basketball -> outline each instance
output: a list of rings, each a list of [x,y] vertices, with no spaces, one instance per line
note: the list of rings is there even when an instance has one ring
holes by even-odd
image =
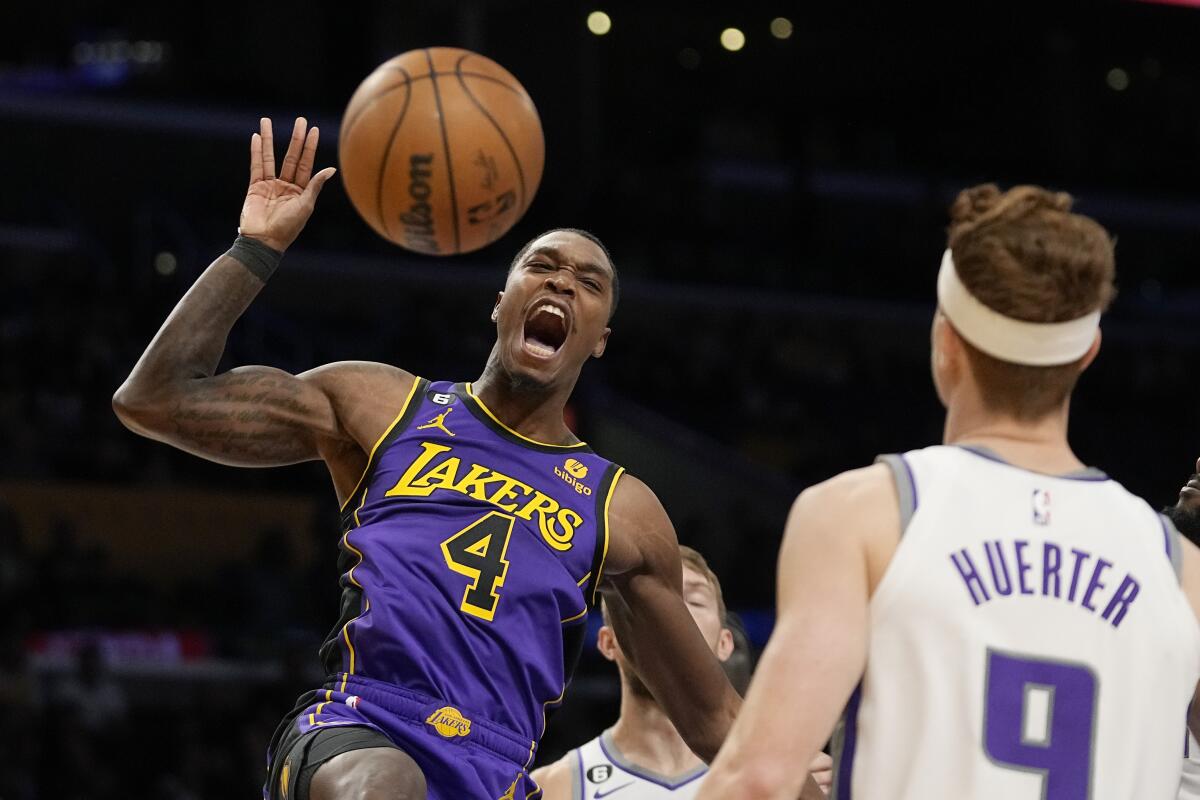
[[[430,255],[449,255],[474,251],[498,239],[518,221],[532,202],[543,173],[544,141],[539,115],[527,91],[507,70],[484,56],[458,48],[428,48],[406,52],[383,63],[360,84],[349,102],[341,124],[338,153],[343,184],[357,212],[379,235],[409,250]]]

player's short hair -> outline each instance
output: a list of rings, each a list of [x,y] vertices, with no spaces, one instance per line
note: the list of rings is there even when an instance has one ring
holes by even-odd
[[[710,568],[705,558],[696,550],[685,545],[679,545],[679,551],[682,564],[701,574],[707,581],[713,589],[719,618],[723,621],[727,619],[727,611],[720,582],[714,571]],[[602,619],[606,625],[610,624],[610,618],[607,606],[602,597],[601,604]]]
[[[508,271],[509,275],[513,271],[538,240],[552,233],[561,232],[576,234],[588,240],[597,246],[604,254],[612,270],[612,300],[610,308],[609,320],[614,315],[618,305],[620,292],[619,274],[614,260],[605,244],[594,234],[582,229],[570,227],[558,227],[544,231],[527,242],[518,252],[511,262]]]
[[[961,191],[951,207],[948,239],[958,277],[973,296],[988,307],[1012,319],[1041,323],[1069,321],[1108,307],[1114,296],[1115,261],[1113,240],[1102,226],[1086,216],[1071,212],[1072,196],[1034,186],[1018,186],[1002,193],[995,184],[984,184]],[[1061,407],[1074,388],[1081,372],[1080,361],[1054,366],[1031,366],[1002,361],[963,341],[987,408],[1024,420],[1039,419]]]

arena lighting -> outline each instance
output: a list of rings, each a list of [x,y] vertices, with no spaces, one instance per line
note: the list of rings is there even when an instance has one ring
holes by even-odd
[[[783,40],[791,37],[793,33],[793,23],[788,19],[784,17],[775,17],[770,24],[770,32],[775,38]]]
[[[174,254],[168,251],[158,252],[154,260],[154,267],[156,272],[160,275],[165,277],[174,274],[177,266],[177,260]]]
[[[1128,73],[1125,70],[1118,67],[1114,67],[1108,71],[1106,78],[1107,85],[1113,90],[1119,92],[1123,91],[1128,88],[1130,81]]]
[[[587,18],[587,26],[590,32],[598,36],[606,35],[611,29],[612,25],[611,19],[607,13],[597,10],[590,13]]]
[[[739,51],[745,46],[746,40],[745,34],[740,29],[730,27],[725,29],[721,32],[720,39],[721,44],[726,50],[734,52]]]

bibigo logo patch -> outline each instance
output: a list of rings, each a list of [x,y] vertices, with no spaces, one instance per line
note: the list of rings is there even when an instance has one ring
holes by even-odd
[[[464,737],[470,734],[471,727],[471,721],[463,716],[459,710],[449,706],[445,706],[433,712],[426,720],[440,735],[447,738]]]
[[[592,494],[592,489],[584,484],[581,480],[588,475],[588,467],[575,458],[567,458],[562,467],[554,466],[554,474],[573,488],[579,494],[587,496]]]

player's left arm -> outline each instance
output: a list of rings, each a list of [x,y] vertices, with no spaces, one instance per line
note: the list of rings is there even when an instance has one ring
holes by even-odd
[[[868,636],[868,603],[871,581],[865,531],[899,529],[899,511],[886,466],[880,465],[844,474],[803,492],[794,504],[788,519],[778,563],[778,618],[740,715],[698,795],[699,800],[775,800],[792,800],[801,790],[805,774],[794,766],[809,763],[827,739],[865,668]]]
[[[610,540],[602,589],[612,625],[624,654],[663,708],[689,747],[706,762],[712,761],[742,703],[689,612],[682,595],[682,567],[675,530],[656,496],[639,479],[623,474],[615,488],[609,514]]]

